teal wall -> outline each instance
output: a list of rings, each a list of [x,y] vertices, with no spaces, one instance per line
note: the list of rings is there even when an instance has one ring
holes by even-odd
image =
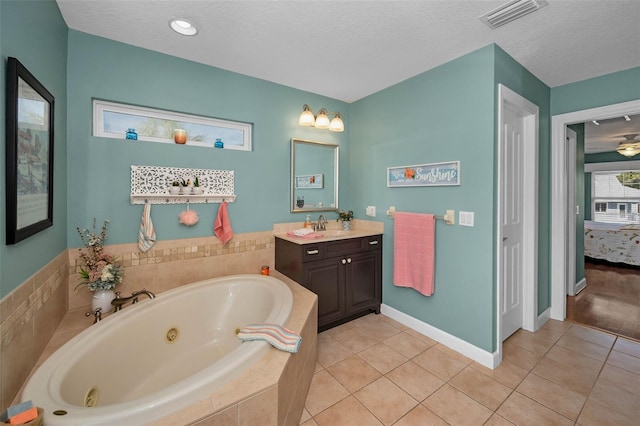
[[[550,199],[551,195],[550,184],[550,152],[550,89],[532,74],[518,63],[499,47],[495,45],[495,84],[503,84],[539,107],[538,186],[538,315],[550,307],[550,220]]]
[[[54,176],[53,195],[54,199],[53,226],[14,245],[6,246],[6,212],[5,208],[6,192],[6,161],[4,148],[0,150],[0,188],[3,206],[0,210],[0,298],[6,295],[46,264],[66,249],[67,214],[66,203],[66,182],[67,97],[67,27],[54,0],[45,1],[0,1],[0,54],[2,58],[2,65],[0,71],[0,113],[2,125],[1,133],[4,141],[6,132],[5,111],[6,100],[5,92],[7,57],[15,57],[55,96],[54,157]]]
[[[385,223],[383,274],[383,303],[489,351],[493,351],[494,333],[493,321],[494,303],[493,241],[494,237],[494,96],[494,47],[488,46],[367,97],[352,104],[351,148],[350,175],[353,190],[349,202],[343,201],[342,207],[354,210],[356,217],[363,217],[366,205],[377,206],[377,219]],[[393,222],[384,213],[392,204],[400,211],[444,214],[446,209],[475,211],[475,227],[449,226],[438,220],[436,226],[435,294],[427,298],[412,289],[395,287],[392,283],[393,261]],[[386,167],[453,161],[461,161],[461,186],[386,188]]]
[[[585,163],[595,163],[614,162],[633,161],[637,161],[640,157],[640,153],[632,157],[626,157],[616,152],[607,152],[603,153],[585,154]]]
[[[571,125],[567,126],[576,132],[577,136],[576,163],[576,172],[575,185],[576,201],[579,208],[579,213],[576,217],[576,239],[575,243],[576,267],[576,283],[585,278],[584,240],[584,221],[588,210],[590,217],[590,205],[585,203],[585,175],[584,171],[585,157],[585,127],[583,122],[579,124]]]
[[[304,214],[290,214],[290,141],[292,137],[340,144],[341,176],[348,177],[348,132],[336,133],[298,126],[298,118],[306,102],[316,111],[322,107],[344,113],[345,125],[349,129],[349,104],[272,83],[71,30],[69,34],[69,93],[68,246],[75,247],[81,245],[75,228],[90,226],[93,217],[110,220],[109,244],[136,242],[142,206],[130,204],[130,165],[146,165],[234,170],[237,201],[228,207],[234,233],[270,230],[276,222],[304,221]],[[253,123],[253,150],[249,152],[178,145],[92,137],[92,98],[102,99],[200,115]],[[212,235],[213,224],[219,205],[196,204],[189,207],[199,213],[200,222],[192,227],[181,226],[176,218],[185,205],[152,205],[152,217],[159,240],[168,240]],[[348,193],[348,179],[340,178],[341,193]]]
[[[640,66],[628,70],[617,72],[578,82],[551,88],[551,114],[556,115],[630,101],[640,99]]]

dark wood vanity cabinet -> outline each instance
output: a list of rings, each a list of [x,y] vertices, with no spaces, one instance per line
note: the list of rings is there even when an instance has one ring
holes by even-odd
[[[379,314],[381,305],[382,259],[382,234],[362,237],[303,244],[297,244],[278,237],[275,238],[275,265],[276,269],[318,295],[318,330],[322,331],[373,311]]]

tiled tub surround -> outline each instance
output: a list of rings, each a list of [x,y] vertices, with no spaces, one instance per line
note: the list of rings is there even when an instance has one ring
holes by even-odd
[[[124,282],[116,288],[124,297],[143,288],[158,293],[205,279],[244,273],[259,273],[261,265],[274,265],[274,240],[272,231],[238,234],[224,247],[216,237],[207,237],[157,242],[148,252],[143,253],[138,250],[137,244],[110,245],[105,247],[105,252],[117,257],[124,268]],[[69,279],[69,309],[90,306],[91,293],[83,288],[73,291],[79,279],[77,273],[82,265],[78,263],[78,248],[68,250],[70,270]]]
[[[230,426],[239,425],[297,425],[301,416],[315,367],[317,355],[317,299],[315,295],[281,274],[275,272],[270,275],[283,281],[291,288],[293,296],[293,309],[286,327],[299,333],[303,339],[298,352],[291,354],[273,348],[257,363],[244,373],[217,391],[209,395],[203,395],[201,400],[167,417],[148,423],[153,426],[194,424],[199,425],[225,424]],[[88,319],[84,317],[85,308],[71,309],[67,314],[39,360],[38,365],[63,344],[87,327]],[[123,309],[136,309],[128,306]]]
[[[0,407],[4,409],[9,406],[21,387],[67,311],[67,298],[68,264],[66,250],[42,268],[0,301]]]
[[[89,309],[92,293],[83,288],[73,291],[78,281],[78,248],[72,248],[63,252],[29,279],[0,301],[0,408],[5,408],[13,402],[32,369],[54,350],[82,330],[91,324],[91,319],[83,316]],[[271,265],[272,276],[278,274],[274,269],[274,235],[303,227],[303,222],[275,224],[272,231],[238,234],[224,247],[216,237],[207,237],[157,242],[149,252],[141,253],[135,244],[110,245],[105,247],[105,251],[119,258],[125,270],[124,281],[117,289],[125,296],[144,287],[156,293],[208,278],[243,273],[257,273],[261,265]],[[373,232],[383,233],[383,223],[356,219],[351,222],[354,230],[369,229]],[[340,224],[328,213],[327,230],[340,229]]]
[[[83,288],[73,291],[78,279],[76,261],[79,249],[73,248],[63,252],[4,298],[0,302],[0,408],[6,408],[15,400],[28,375],[67,313],[77,317],[79,330],[67,329],[66,333],[56,334],[55,341],[63,340],[58,346],[91,324],[91,319],[85,318],[83,314],[89,310],[92,293]],[[106,252],[117,256],[125,267],[124,283],[117,288],[125,296],[144,287],[158,293],[186,284],[208,278],[243,273],[257,273],[262,265],[274,265],[274,240],[272,231],[261,232],[238,234],[224,247],[216,237],[208,237],[168,241],[159,241],[148,253],[140,253],[136,244],[111,245],[105,247]]]

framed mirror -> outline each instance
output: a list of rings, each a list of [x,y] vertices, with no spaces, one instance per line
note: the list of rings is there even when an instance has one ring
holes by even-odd
[[[338,187],[339,175],[338,171],[339,157],[339,146],[334,144],[298,139],[293,138],[291,142],[291,189],[290,194],[291,212],[338,211]]]

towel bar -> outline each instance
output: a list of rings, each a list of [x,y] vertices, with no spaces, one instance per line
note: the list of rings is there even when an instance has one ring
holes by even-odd
[[[439,220],[443,220],[446,224],[450,225],[454,225],[455,223],[455,211],[453,210],[447,210],[445,214],[446,215],[434,215],[435,218]],[[395,206],[390,206],[386,213],[392,220],[395,216],[396,210]]]

